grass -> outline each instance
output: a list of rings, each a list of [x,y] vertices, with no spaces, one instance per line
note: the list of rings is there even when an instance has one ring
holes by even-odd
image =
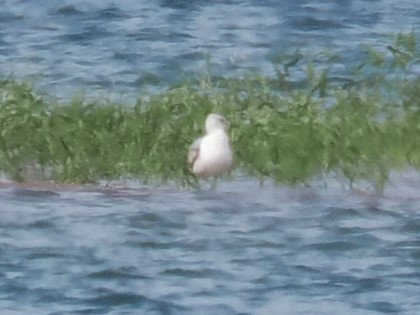
[[[331,71],[337,61],[337,56],[327,55],[306,58],[298,54],[276,62],[277,78],[267,77],[255,73],[243,78],[215,78],[206,74],[196,80],[184,83],[160,93],[142,95],[135,104],[122,104],[102,100],[90,101],[80,98],[62,102],[53,101],[50,96],[40,94],[27,82],[8,78],[0,82],[0,171],[16,181],[26,181],[33,177],[61,182],[86,183],[129,176],[145,182],[152,181],[157,182],[174,181],[183,185],[193,185],[197,183],[186,167],[186,157],[189,144],[203,132],[203,122],[208,112],[218,112],[226,116],[230,123],[230,132],[235,153],[236,169],[246,175],[261,179],[270,178],[279,183],[293,184],[304,183],[323,173],[339,173],[351,182],[361,179],[371,180],[379,190],[386,184],[390,171],[409,167],[420,168],[420,79],[413,70],[419,66],[419,51],[413,34],[399,34],[392,45],[380,49],[366,48],[366,59],[357,64],[343,82],[331,79]],[[305,80],[297,79],[303,71],[307,74]]]

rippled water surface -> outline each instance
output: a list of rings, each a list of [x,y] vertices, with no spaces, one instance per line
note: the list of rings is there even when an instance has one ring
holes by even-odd
[[[13,74],[18,77],[31,77],[44,89],[59,97],[68,97],[76,91],[82,91],[88,94],[107,96],[123,93],[136,96],[144,84],[163,86],[189,77],[187,73],[196,72],[203,73],[207,54],[211,56],[214,72],[224,75],[240,74],[246,69],[255,69],[269,74],[273,73],[272,58],[279,53],[294,53],[297,49],[313,52],[331,48],[342,55],[345,63],[360,57],[359,44],[379,44],[390,40],[398,32],[420,29],[420,7],[417,0],[376,0],[330,1],[325,0],[261,1],[245,0],[219,1],[162,0],[148,1],[126,0],[122,1],[98,0],[85,1],[75,0],[56,1],[48,0],[0,0],[0,75]]]
[[[7,187],[0,190],[0,314],[271,314],[420,314],[420,212],[418,191],[420,176],[415,173],[397,179],[382,195],[364,191],[343,189],[334,185],[299,188],[284,188],[267,185],[260,189],[254,181],[237,180],[223,183],[214,191],[209,190],[193,191],[174,188],[150,188],[114,189],[108,188],[45,190],[30,188]]]

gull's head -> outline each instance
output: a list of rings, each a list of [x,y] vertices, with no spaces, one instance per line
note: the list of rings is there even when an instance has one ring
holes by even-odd
[[[219,130],[226,130],[227,128],[227,123],[226,119],[221,115],[212,113],[207,116],[205,123],[205,128],[207,133],[212,133]]]

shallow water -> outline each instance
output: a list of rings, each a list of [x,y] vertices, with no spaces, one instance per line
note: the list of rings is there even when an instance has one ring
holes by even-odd
[[[2,314],[289,314],[420,314],[420,260],[420,199],[417,192],[420,182],[419,173],[409,173],[395,179],[383,195],[363,190],[344,189],[333,182],[326,186],[319,184],[303,188],[276,187],[268,184],[259,189],[255,181],[239,179],[221,183],[215,191],[204,189],[200,191],[182,190],[173,187],[101,188],[46,190],[11,187],[0,189],[0,308]]]
[[[57,97],[70,97],[76,92],[109,97],[123,94],[128,98],[136,96],[144,86],[159,88],[190,77],[193,72],[204,73],[207,55],[211,56],[213,74],[238,75],[246,70],[257,70],[266,74],[275,74],[271,61],[278,54],[293,54],[297,49],[312,53],[330,49],[342,55],[344,65],[360,59],[360,44],[384,45],[389,44],[395,34],[401,31],[406,32],[420,29],[420,10],[417,0],[329,1],[325,0],[317,1],[302,0],[296,1],[257,1],[253,0],[211,1],[141,1],[127,0],[118,2],[107,0],[82,1],[78,0],[52,1],[0,0],[0,74],[4,76],[12,73],[17,77],[32,78],[42,88]]]

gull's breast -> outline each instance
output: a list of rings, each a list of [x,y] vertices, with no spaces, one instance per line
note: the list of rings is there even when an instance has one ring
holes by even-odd
[[[228,137],[224,131],[223,131],[205,136],[202,140],[200,146],[199,155],[194,165],[193,170],[196,175],[202,177],[218,176],[230,170],[232,163],[232,153],[230,148],[229,141]]]

